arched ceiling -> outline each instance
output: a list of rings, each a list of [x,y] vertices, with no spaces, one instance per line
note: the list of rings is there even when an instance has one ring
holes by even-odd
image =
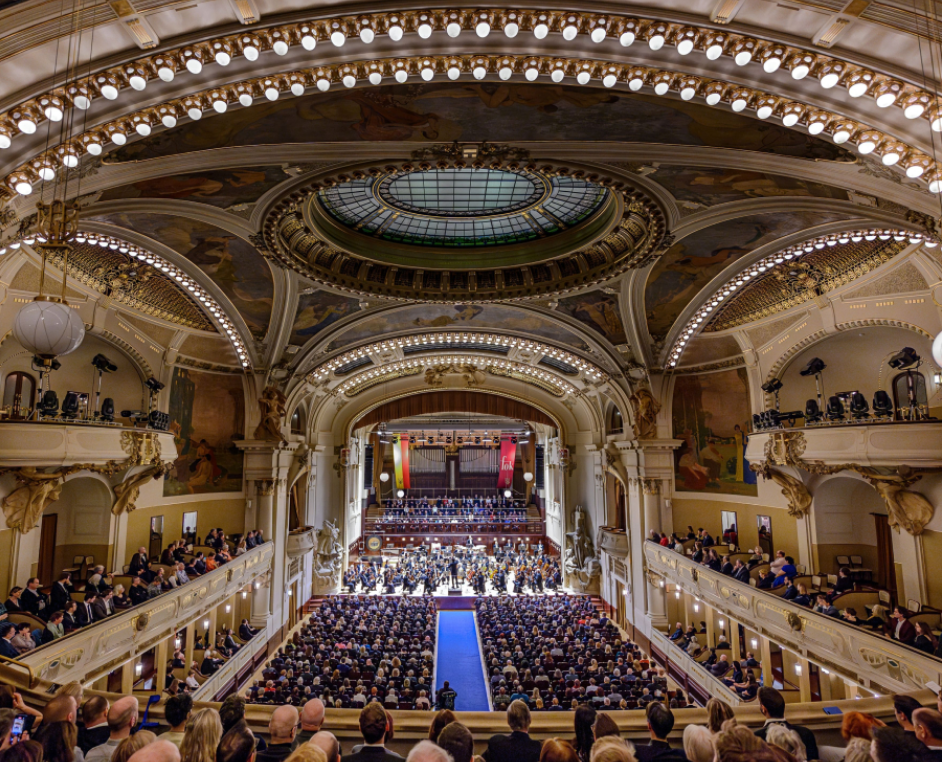
[[[810,38],[837,17],[822,4],[798,4],[794,16],[761,0],[746,0],[722,26],[710,14],[715,3],[666,4],[657,12],[631,4],[618,13],[638,13],[637,41],[628,49],[618,43],[629,17],[612,14],[609,37],[596,46],[589,38],[593,16],[581,16],[577,40],[563,41],[564,15],[553,15],[549,37],[537,40],[526,23],[513,40],[498,32],[478,39],[470,12],[463,14],[461,37],[449,38],[440,13],[427,43],[417,34],[418,16],[406,14],[404,43],[397,48],[381,28],[372,48],[353,36],[339,49],[322,35],[313,54],[295,37],[286,56],[276,55],[266,34],[303,22],[303,7],[290,20],[256,0],[241,5],[256,9],[261,21],[237,29],[228,0],[212,0],[190,10],[156,4],[97,29],[93,71],[133,64],[143,66],[147,87],[137,91],[125,71],[113,101],[96,84],[91,106],[73,126],[75,136],[125,129],[125,145],[105,141],[101,157],[83,154],[70,176],[69,195],[81,196],[83,223],[103,234],[123,238],[175,262],[217,302],[251,361],[245,367],[305,377],[314,368],[363,344],[435,331],[503,333],[562,348],[596,364],[618,384],[639,363],[651,369],[669,368],[672,352],[699,310],[758,260],[802,241],[852,230],[885,228],[932,238],[940,208],[924,177],[907,177],[905,170],[932,154],[934,109],[908,120],[900,104],[938,85],[922,79],[918,45],[888,21],[852,15],[829,49]],[[552,236],[520,244],[513,266],[472,251],[438,252],[408,272],[370,242],[314,236],[304,243],[274,234],[292,214],[302,218],[311,195],[376,171],[400,173],[463,163],[515,172],[536,171],[598,183],[645,220],[634,230],[620,217],[556,252]],[[0,43],[0,132],[11,132],[12,147],[0,153],[0,175],[36,180],[47,122],[34,135],[14,134],[16,109],[46,92],[52,80],[39,75],[43,20],[28,21],[37,0],[26,0]],[[748,330],[811,303],[829,288],[801,289],[802,275],[777,269],[742,290],[712,317],[680,368],[743,360]],[[803,268],[841,288],[906,258],[924,256],[907,236],[905,242],[840,244],[806,258]],[[36,181],[32,195],[0,198],[0,243],[22,237],[37,200],[52,191]],[[267,38],[255,67],[236,50],[231,66],[218,66],[205,45],[243,32]],[[179,69],[172,83],[157,78],[157,59],[188,47],[206,58],[201,76]],[[146,53],[130,46],[123,28],[138,18],[158,43]],[[162,315],[130,302],[123,307],[179,324],[202,319],[181,301],[176,315]],[[873,91],[857,99],[848,92],[853,72],[874,74]],[[776,43],[793,54],[778,71],[766,71],[761,64]],[[899,83],[898,104],[876,108],[877,84]],[[797,52],[815,58],[806,79],[790,77]],[[719,31],[727,35],[720,58],[705,56],[707,37]],[[380,86],[366,84],[370,59],[387,66]],[[663,49],[651,45],[658,16],[670,27]],[[199,341],[177,337],[178,352],[198,359]],[[734,61],[745,40],[759,43],[746,66]],[[252,80],[251,106],[239,105],[237,83]],[[686,57],[676,47],[690,28],[697,47]],[[300,97],[290,94],[290,72],[304,72]],[[162,127],[160,107],[176,108],[173,128]],[[436,67],[430,82],[421,75],[423,50]],[[449,79],[448,45],[454,46],[459,76]],[[375,356],[371,372],[406,358]],[[212,107],[212,89],[229,100],[223,114]],[[266,75],[281,92],[275,101],[263,95]],[[836,64],[841,75],[837,88],[821,85]],[[576,84],[581,62],[590,62],[588,85]],[[536,82],[526,76],[530,56],[540,58]],[[344,66],[354,66],[355,87],[343,87]],[[406,82],[394,80],[395,61],[406,62]],[[618,70],[614,87],[601,82],[609,65]],[[28,27],[36,34],[32,50],[21,46]],[[503,77],[501,56],[512,54],[509,79]],[[902,156],[896,167],[880,161],[894,150]],[[240,368],[234,353],[213,363]],[[201,103],[185,105],[196,91],[208,93]],[[861,152],[868,139],[877,142],[872,155]],[[332,81],[325,93],[316,82],[325,75]],[[549,76],[562,60],[562,82]]]

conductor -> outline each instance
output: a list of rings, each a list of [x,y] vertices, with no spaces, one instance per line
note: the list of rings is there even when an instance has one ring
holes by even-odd
[[[448,569],[450,577],[450,584],[453,588],[459,586],[458,575],[458,563],[457,559],[453,557],[448,565]]]

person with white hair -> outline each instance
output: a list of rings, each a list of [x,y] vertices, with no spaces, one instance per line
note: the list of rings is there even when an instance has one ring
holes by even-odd
[[[133,754],[128,760],[128,762],[180,762],[181,758],[180,752],[177,746],[169,741],[158,740],[146,745]]]
[[[429,740],[424,740],[415,745],[406,758],[407,762],[455,762],[450,754],[433,742]]]
[[[713,762],[715,754],[712,738],[712,734],[706,726],[689,725],[684,728],[683,735],[683,748],[689,762]]]

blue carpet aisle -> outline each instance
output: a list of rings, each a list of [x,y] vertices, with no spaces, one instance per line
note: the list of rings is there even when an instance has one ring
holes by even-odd
[[[436,691],[442,687],[444,681],[448,680],[451,686],[457,693],[456,709],[462,711],[489,711],[488,698],[475,626],[474,613],[470,611],[440,611],[439,616]]]

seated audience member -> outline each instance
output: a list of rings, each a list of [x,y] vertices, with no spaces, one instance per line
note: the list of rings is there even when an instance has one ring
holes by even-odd
[[[919,739],[898,728],[883,727],[874,729],[870,750],[873,762],[925,762],[936,758]]]
[[[101,696],[92,696],[84,702],[81,708],[82,723],[78,733],[78,745],[85,756],[91,749],[108,741],[110,730],[108,724],[108,715],[110,707],[108,700]]]
[[[926,760],[942,760],[942,713],[930,708],[920,708],[913,711],[912,720],[916,738],[928,748],[929,752],[926,756]]]
[[[773,724],[768,728],[767,737],[767,743],[771,746],[786,751],[798,762],[808,762],[805,746],[796,732],[788,729],[781,725]]]
[[[16,586],[11,588],[8,598],[4,602],[4,606],[7,612],[20,612],[24,610],[22,604],[22,599],[23,588]]]
[[[758,700],[761,713],[766,717],[765,725],[756,731],[756,736],[765,740],[767,730],[770,724],[781,724],[791,730],[795,730],[805,745],[807,753],[807,758],[812,760],[818,758],[817,744],[814,735],[809,729],[802,726],[793,725],[785,720],[785,702],[781,693],[772,687],[764,686],[758,690]]]
[[[141,730],[122,741],[115,750],[111,759],[112,762],[128,762],[133,755],[148,745],[156,741],[156,737],[153,732],[146,730]]]
[[[10,622],[2,622],[0,625],[0,655],[10,659],[18,659],[20,654],[16,647],[11,642],[16,634],[16,626]]]
[[[437,744],[449,754],[454,762],[472,762],[474,754],[474,739],[467,727],[459,722],[452,722],[444,728],[438,737]]]
[[[714,737],[715,755],[716,762],[797,762],[790,754],[781,749],[769,745],[761,738],[751,732],[747,727],[737,724],[734,719],[726,722],[720,732]]]
[[[734,716],[731,705],[714,697],[708,700],[706,707],[708,714],[707,728],[713,736],[721,731],[724,722],[733,718]]]
[[[10,642],[20,655],[27,653],[36,648],[36,644],[31,635],[31,627],[29,623],[20,623],[15,626],[15,633]]]
[[[64,616],[62,611],[55,611],[50,616],[45,628],[42,633],[41,640],[41,644],[45,645],[64,636],[65,632],[63,621]]]
[[[179,748],[183,741],[186,729],[186,725],[193,707],[193,699],[187,694],[183,693],[169,698],[164,705],[164,711],[165,719],[171,728],[159,736],[160,740],[169,741]]]
[[[916,635],[912,645],[916,648],[922,651],[933,655],[937,649],[939,644],[939,640],[932,631],[928,623],[920,621],[915,624]]]
[[[507,722],[511,732],[507,734],[496,734],[489,739],[487,748],[483,754],[484,762],[539,762],[540,758],[541,745],[540,741],[530,738],[529,731],[531,717],[529,709],[525,703],[519,700],[511,703],[507,710]]]
[[[838,576],[834,586],[828,593],[830,601],[844,593],[854,590],[854,583],[851,577],[851,570],[847,567],[841,567],[838,572]]]
[[[384,748],[388,733],[388,724],[387,715],[380,703],[374,702],[366,705],[360,712],[359,721],[360,732],[364,740],[364,744],[359,750],[343,757],[341,762],[394,762],[404,760],[401,756]]]
[[[270,738],[266,749],[257,753],[256,762],[281,762],[289,757],[294,748],[299,716],[298,709],[292,706],[287,705],[276,708],[271,716],[269,723]]]
[[[773,575],[769,571],[763,570],[759,572],[756,588],[760,589],[770,589],[774,581]]]
[[[683,737],[683,747],[685,755],[690,762],[713,762],[715,753],[713,745],[713,734],[704,726],[690,724],[684,728]]]
[[[253,734],[244,723],[227,731],[223,736],[216,754],[216,762],[254,762],[256,755],[256,746]]]
[[[244,641],[249,641],[257,634],[257,630],[253,629],[249,624],[248,619],[243,619],[239,628],[239,637]]]
[[[916,629],[908,620],[909,613],[906,609],[896,606],[893,610],[889,627],[890,635],[892,639],[907,645],[912,645],[916,637]]]

